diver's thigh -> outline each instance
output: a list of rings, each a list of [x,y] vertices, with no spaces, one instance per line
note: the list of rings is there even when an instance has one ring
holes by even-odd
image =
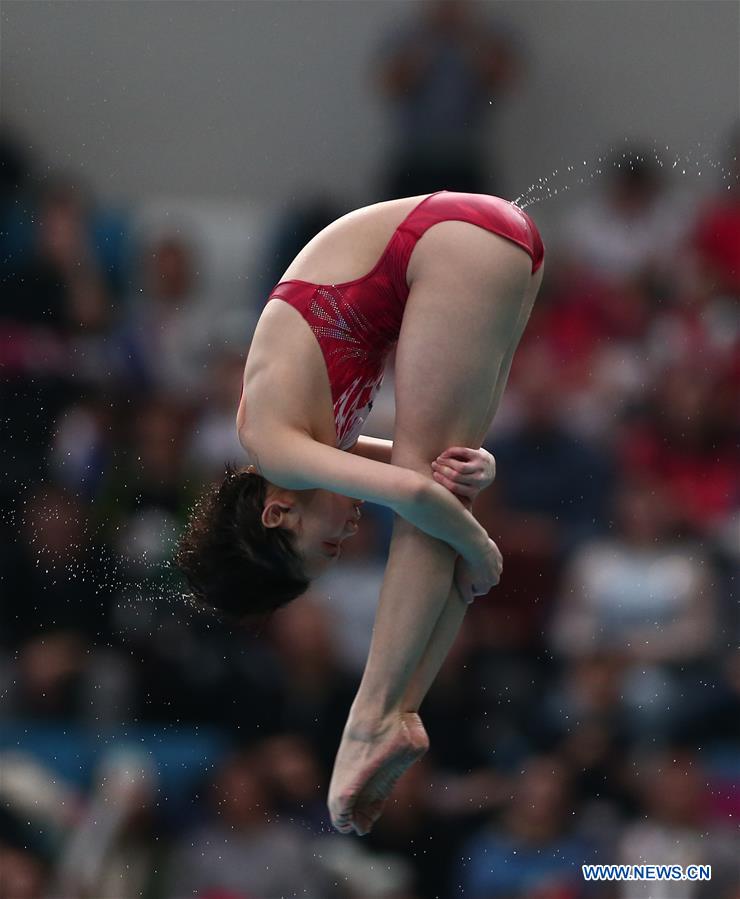
[[[542,265],[535,274],[531,276],[517,322],[513,330],[513,334],[497,379],[492,392],[486,417],[490,425],[494,418],[497,411],[508,380],[515,352],[519,344],[529,319],[530,315],[544,276],[544,265]]]
[[[519,321],[531,279],[531,260],[525,251],[508,240],[465,222],[443,222],[431,229],[416,245],[419,250],[424,239],[435,237],[424,246],[424,256],[417,261],[397,345],[395,367],[396,414],[393,461],[397,464],[410,464],[403,459],[431,460],[450,444],[479,445],[488,427],[491,397]]]

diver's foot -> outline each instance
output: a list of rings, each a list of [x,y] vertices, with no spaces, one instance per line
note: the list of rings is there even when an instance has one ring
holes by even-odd
[[[391,790],[404,771],[424,755],[429,746],[429,740],[418,713],[410,712],[395,714],[374,727],[362,727],[348,722],[336,758],[329,791],[328,805],[333,826],[341,833],[350,833],[353,829],[360,835],[367,833],[380,815]]]

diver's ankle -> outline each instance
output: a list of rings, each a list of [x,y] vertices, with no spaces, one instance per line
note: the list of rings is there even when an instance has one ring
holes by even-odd
[[[352,738],[372,740],[383,734],[397,720],[402,711],[397,707],[380,705],[376,703],[362,704],[355,702],[350,710],[345,729],[346,734]]]

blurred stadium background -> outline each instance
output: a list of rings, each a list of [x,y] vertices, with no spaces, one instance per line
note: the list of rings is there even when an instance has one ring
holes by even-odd
[[[740,549],[738,430],[740,423],[740,4],[733,2],[204,2],[6,2],[1,15],[0,251],[0,697],[0,899],[278,899],[583,899],[738,899],[740,895],[740,626],[736,578]],[[329,221],[356,206],[442,188],[490,192],[520,201],[541,226],[547,249],[547,277],[487,444],[498,460],[498,482],[477,500],[476,512],[504,552],[502,585],[476,603],[422,711],[433,749],[400,783],[374,832],[362,840],[333,833],[324,804],[332,760],[366,653],[391,525],[388,512],[371,506],[340,567],[258,633],[237,633],[189,612],[167,560],[191,500],[239,452],[233,422],[250,334],[268,292],[299,248]],[[590,862],[712,864],[712,883],[584,884],[580,864]],[[392,369],[367,431],[392,436]]]

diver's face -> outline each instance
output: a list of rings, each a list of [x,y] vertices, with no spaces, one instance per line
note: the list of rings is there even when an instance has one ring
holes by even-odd
[[[289,529],[296,534],[296,546],[305,561],[305,572],[307,577],[314,579],[328,569],[340,556],[342,543],[357,532],[361,515],[360,506],[364,501],[319,489],[304,491],[281,491],[273,497],[268,496],[263,521],[271,503],[276,505],[269,514],[269,520]]]
[[[340,556],[342,543],[357,532],[361,515],[360,506],[363,501],[318,489],[298,494],[300,505],[300,527],[297,533],[297,548],[306,561],[306,575],[313,579],[331,566]]]

